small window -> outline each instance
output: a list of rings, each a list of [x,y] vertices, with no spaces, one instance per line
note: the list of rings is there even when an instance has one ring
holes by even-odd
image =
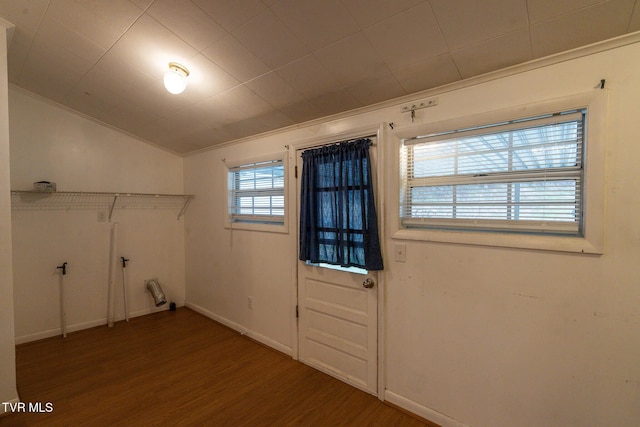
[[[284,224],[285,210],[285,189],[284,166],[283,160],[268,161],[245,164],[229,169],[228,174],[229,200],[228,204],[229,212],[229,221],[234,222],[263,224]]]
[[[578,236],[584,236],[583,194],[586,108],[524,119],[503,122],[404,139],[400,157],[401,188],[400,203],[400,220],[403,228],[427,228],[445,230],[471,230]]]

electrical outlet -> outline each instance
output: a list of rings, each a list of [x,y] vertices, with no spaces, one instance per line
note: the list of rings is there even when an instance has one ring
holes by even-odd
[[[250,295],[247,299],[247,301],[248,309],[252,310],[253,308],[253,299]]]
[[[106,222],[107,220],[107,216],[105,211],[98,211],[97,216],[97,221],[100,222]]]
[[[394,258],[396,262],[406,262],[406,245],[404,244],[395,244],[394,247]]]

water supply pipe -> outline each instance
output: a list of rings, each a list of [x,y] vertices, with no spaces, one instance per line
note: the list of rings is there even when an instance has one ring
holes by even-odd
[[[121,257],[122,275],[123,295],[123,299],[125,315],[125,321],[128,322],[129,320],[129,314],[127,302],[127,289],[125,277],[125,273],[126,263],[131,260],[124,258],[126,257]]]
[[[55,267],[60,270],[59,280],[60,288],[60,299],[61,319],[61,323],[62,337],[66,338],[67,335],[66,330],[66,311],[64,301],[64,280],[63,278],[66,273],[67,266],[67,262],[64,262],[62,265]]]
[[[117,263],[118,228],[119,224],[115,221],[111,226],[110,243],[109,270],[108,283],[108,304],[107,323],[109,327],[113,327],[115,314],[115,282]]]

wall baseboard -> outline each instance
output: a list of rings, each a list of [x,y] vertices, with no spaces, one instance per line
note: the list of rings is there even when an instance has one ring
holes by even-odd
[[[241,334],[246,336],[258,342],[292,357],[293,352],[291,348],[256,332],[248,329],[243,326],[224,317],[218,315],[198,305],[189,302],[185,302],[185,307],[189,308],[207,317],[232,329],[237,331]]]
[[[470,427],[463,423],[422,405],[405,397],[388,390],[385,390],[384,395],[384,400],[392,404],[409,411],[419,416],[420,417],[444,427]]]
[[[31,334],[15,337],[15,344],[17,345],[62,335],[62,328],[60,327]],[[106,325],[107,321],[106,317],[103,319],[99,319],[72,325],[67,325],[67,333],[68,333],[91,328],[103,325]]]
[[[15,337],[15,344],[17,345],[62,335],[62,328],[60,327],[31,334]],[[69,333],[91,328],[100,326],[107,325],[107,317],[102,318],[72,325],[67,325],[67,333]],[[137,317],[163,311],[169,310],[169,304],[166,304],[160,308],[156,308],[154,307],[135,311],[129,313],[129,318]],[[115,317],[116,322],[125,320],[124,315]],[[176,302],[177,307],[184,306],[184,302]]]

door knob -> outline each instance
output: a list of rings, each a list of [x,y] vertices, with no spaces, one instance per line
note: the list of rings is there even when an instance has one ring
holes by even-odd
[[[362,286],[368,289],[373,288],[375,283],[373,279],[369,278],[366,278],[363,282]]]

